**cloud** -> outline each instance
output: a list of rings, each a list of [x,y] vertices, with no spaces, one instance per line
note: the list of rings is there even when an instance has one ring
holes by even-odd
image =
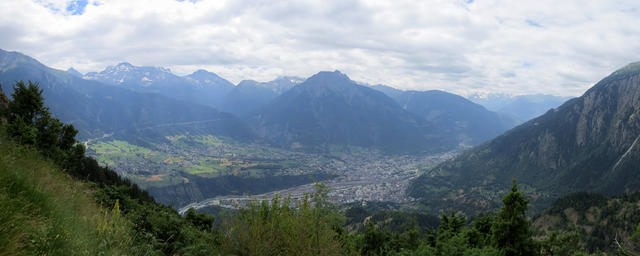
[[[83,72],[100,70],[109,65],[124,61],[139,65],[164,66],[183,74],[204,68],[236,82],[246,79],[269,80],[281,75],[309,76],[321,70],[341,70],[355,80],[375,84],[381,83],[404,89],[441,89],[462,94],[479,93],[548,93],[560,95],[579,95],[601,78],[627,63],[640,60],[640,26],[640,4],[636,1],[500,1],[494,0],[412,1],[408,0],[384,1],[330,0],[325,1],[207,0],[194,1],[152,0],[127,1],[123,0],[17,0],[0,2],[0,48],[20,51],[56,68],[65,69],[72,66]]]

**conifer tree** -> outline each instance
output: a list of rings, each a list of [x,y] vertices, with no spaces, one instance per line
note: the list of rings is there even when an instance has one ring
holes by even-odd
[[[518,191],[517,183],[514,178],[513,183],[511,188],[511,192],[502,199],[504,205],[500,210],[494,221],[492,228],[492,240],[495,246],[504,250],[506,256],[526,256],[535,254],[535,244],[531,237],[530,224],[525,215],[529,201],[525,198],[524,194]]]

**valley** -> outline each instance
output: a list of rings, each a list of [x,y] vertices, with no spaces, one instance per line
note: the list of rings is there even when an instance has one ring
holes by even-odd
[[[86,0],[0,0],[0,6],[0,100],[0,255],[150,255],[451,256],[640,256],[640,43],[640,1],[361,1],[266,1],[164,0],[160,1]]]
[[[275,194],[300,198],[306,193],[312,192],[312,181],[323,181],[331,190],[331,201],[337,204],[372,201],[381,201],[405,203],[413,200],[404,193],[410,182],[424,171],[458,154],[458,150],[428,155],[389,155],[377,150],[350,146],[331,146],[327,152],[313,153],[275,148],[257,144],[238,143],[228,138],[219,138],[211,135],[205,136],[180,135],[167,137],[167,143],[158,144],[148,147],[133,145],[126,142],[105,137],[94,139],[87,143],[89,155],[93,156],[101,164],[112,168],[121,175],[130,179],[151,192],[165,188],[197,183],[196,180],[226,177],[231,176],[242,179],[285,177],[302,177],[308,179],[304,184],[288,183],[286,188],[280,188],[283,184],[274,183],[267,187],[267,191],[261,193],[239,190],[218,191],[214,193],[203,193],[194,197],[188,202],[179,202],[184,197],[176,197],[154,195],[159,201],[172,202],[177,206],[200,208],[205,206],[216,205],[227,207],[235,207],[253,199],[270,200]],[[309,177],[315,174],[325,175],[326,180],[317,180]]]

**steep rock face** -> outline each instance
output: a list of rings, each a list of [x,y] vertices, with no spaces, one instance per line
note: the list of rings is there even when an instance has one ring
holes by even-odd
[[[341,72],[321,72],[311,77],[301,84],[291,89],[275,99],[254,116],[258,132],[265,140],[285,146],[296,146],[311,147],[335,144],[380,148],[395,151],[443,150],[452,148],[456,143],[450,136],[430,123],[404,110],[390,98],[382,93],[367,87],[358,85]]]
[[[497,204],[500,197],[495,194],[506,188],[514,177],[520,183],[529,188],[535,203],[542,205],[560,195],[575,191],[593,191],[612,195],[640,189],[640,176],[636,174],[640,167],[640,78],[640,63],[635,63],[615,72],[598,83],[581,97],[570,100],[558,108],[549,111],[545,114],[511,130],[493,140],[474,148],[454,159],[440,165],[414,181],[408,192],[413,196],[423,198],[426,203],[435,204],[442,203],[442,198],[450,204],[463,206],[469,204],[469,198],[474,198],[483,203],[483,207],[489,208]],[[445,193],[434,193],[436,187],[446,190],[456,190],[455,195],[446,196]]]

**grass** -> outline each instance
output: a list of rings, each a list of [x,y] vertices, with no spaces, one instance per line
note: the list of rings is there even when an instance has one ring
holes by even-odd
[[[259,178],[271,175],[279,175],[285,170],[299,169],[299,166],[311,165],[315,166],[324,164],[329,160],[323,157],[309,158],[303,153],[269,147],[264,145],[244,144],[222,137],[217,137],[210,135],[195,135],[184,134],[164,137],[171,143],[158,145],[154,147],[145,147],[131,144],[125,141],[117,140],[98,140],[89,144],[90,152],[96,152],[93,156],[100,164],[114,167],[118,170],[125,170],[127,177],[143,188],[160,187],[183,183],[194,175],[204,178],[213,178],[228,175],[243,177]],[[357,151],[359,148],[352,148],[351,151]]]
[[[155,162],[161,162],[170,158],[166,154],[143,147],[131,144],[125,141],[117,140],[112,140],[110,141],[99,141],[90,145],[91,149],[96,151],[98,162],[110,165],[114,165],[122,161],[135,161],[140,158]]]
[[[119,215],[117,209],[103,209],[97,205],[93,197],[93,191],[89,184],[74,180],[63,172],[54,164],[46,160],[35,150],[29,147],[19,146],[0,136],[0,224],[0,255],[117,255],[132,254],[129,249],[134,240],[130,237],[130,223]]]

